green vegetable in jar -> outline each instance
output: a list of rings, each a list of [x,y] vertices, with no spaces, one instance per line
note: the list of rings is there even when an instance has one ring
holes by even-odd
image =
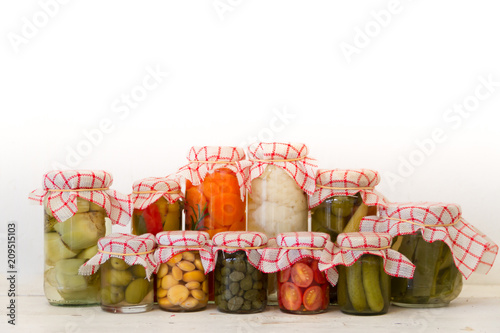
[[[119,303],[124,300],[125,296],[125,293],[124,293],[122,288],[120,287],[112,286],[108,286],[101,289],[101,300],[103,304],[111,305]]]
[[[137,304],[141,302],[145,297],[148,293],[150,284],[146,279],[135,279],[130,283],[126,289],[125,294],[125,301],[131,304]]]

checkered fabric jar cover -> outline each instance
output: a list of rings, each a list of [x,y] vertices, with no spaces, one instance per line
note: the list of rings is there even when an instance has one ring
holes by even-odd
[[[253,144],[248,147],[249,159],[252,163],[250,168],[248,186],[251,191],[250,185],[251,181],[264,173],[265,169],[268,165],[274,165],[286,171],[295,181],[300,188],[309,195],[313,194],[315,190],[315,178],[317,167],[315,160],[307,157],[308,153],[308,149],[306,145],[301,143],[278,143],[257,143]]]
[[[231,231],[227,232],[222,232],[215,235],[212,240],[213,244],[214,262],[217,262],[217,254],[219,250],[228,253],[233,253],[239,251],[244,251],[251,265],[258,269],[259,269],[259,265],[263,248],[267,245],[267,236],[261,232],[243,231]]]
[[[131,201],[133,204],[134,209],[142,210],[147,208],[150,205],[162,197],[163,197],[171,204],[184,197],[181,191],[181,186],[179,180],[180,176],[174,175],[173,176],[161,177],[151,177],[136,181],[133,185],[133,191],[130,195]]]
[[[48,208],[57,221],[63,222],[72,217],[77,211],[77,197],[81,198],[96,204],[104,208],[112,223],[124,226],[130,222],[132,211],[132,206],[128,196],[120,193],[114,190],[108,189],[112,184],[113,180],[112,176],[108,172],[100,170],[67,170],[63,171],[51,171],[45,174],[43,178],[43,188],[32,191],[28,198],[35,201],[41,205],[46,199]]]
[[[348,169],[344,170],[340,169],[329,170],[321,169],[317,171],[316,180],[316,188],[313,194],[309,198],[309,209],[313,208],[321,204],[324,200],[333,196],[353,196],[359,192],[363,201],[367,206],[382,205],[386,206],[389,202],[383,195],[375,190],[375,186],[379,184],[380,180],[379,173],[375,171],[367,169]]]
[[[423,202],[421,203],[392,203],[386,207],[381,207],[379,211],[379,217],[371,216],[363,218],[360,225],[360,231],[387,232],[393,237],[403,235],[413,234],[420,231],[424,240],[430,243],[440,240],[445,242],[449,247],[453,255],[455,264],[466,279],[474,272],[486,274],[491,268],[498,252],[498,246],[488,237],[466,221],[463,216],[459,205],[435,202]]]
[[[146,271],[146,276],[149,280],[156,267],[156,262],[154,258],[154,252],[156,245],[156,240],[154,235],[148,233],[138,236],[121,233],[114,233],[102,238],[98,242],[98,253],[81,266],[79,270],[79,275],[90,275],[96,273],[99,267],[112,257],[123,259],[129,266],[140,265],[144,267]]]
[[[336,285],[338,281],[338,273],[336,266],[340,265],[347,266],[352,266],[363,254],[370,254],[382,257],[384,262],[384,271],[389,275],[396,277],[412,278],[415,268],[408,258],[394,250],[390,249],[392,238],[390,234],[386,233],[356,232],[351,233],[343,233],[338,235],[336,244],[329,242],[326,246],[318,266],[321,271],[331,269],[335,272],[326,276],[332,285]]]
[[[227,168],[235,173],[239,184],[241,200],[244,200],[247,185],[248,169],[251,163],[244,159],[245,155],[243,149],[238,147],[216,146],[195,146],[190,149],[187,157],[189,161],[188,164],[180,168],[177,174],[191,181],[194,186],[200,185],[207,174],[212,173],[217,169],[222,168]]]
[[[198,251],[201,259],[205,274],[213,270],[214,265],[212,249],[212,245],[207,232],[199,231],[165,231],[157,234],[157,241],[159,245],[154,255],[159,268],[160,264],[167,262],[178,254],[188,251]]]

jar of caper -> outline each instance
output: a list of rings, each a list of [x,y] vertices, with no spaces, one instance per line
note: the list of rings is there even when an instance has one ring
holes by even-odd
[[[157,233],[157,239],[159,246],[155,253],[155,258],[158,264],[157,273],[157,282],[156,289],[159,308],[167,311],[180,312],[191,312],[205,309],[209,300],[209,282],[205,267],[210,268],[212,264],[212,253],[210,247],[208,233],[200,231],[169,231]]]
[[[416,267],[413,279],[398,278],[392,279],[392,291],[391,296],[393,304],[405,307],[441,307],[446,306],[459,295],[462,288],[462,276],[467,278],[475,271],[483,273],[487,273],[491,267],[498,251],[497,245],[462,218],[460,206],[453,204],[426,202],[422,203],[394,203],[380,209],[378,218],[366,217],[361,224],[361,229],[366,231],[387,232],[396,238],[392,248],[409,257]]]
[[[259,269],[260,256],[259,249],[264,248],[267,242],[267,238],[265,234],[257,232],[224,232],[214,235],[213,242],[216,252],[215,279],[215,304],[220,312],[240,314],[245,313],[255,313],[264,311],[267,304],[267,274],[262,273]]]
[[[44,206],[44,245],[45,249],[44,288],[45,296],[51,305],[90,305],[99,304],[100,283],[98,274],[84,277],[78,275],[78,268],[97,253],[97,243],[100,238],[105,236],[111,228],[111,223],[125,225],[130,217],[128,197],[108,188],[112,183],[112,176],[107,172],[100,170],[70,170],[66,171],[51,171],[44,175],[43,188],[32,192],[29,198],[36,201]]]
[[[385,205],[387,201],[382,195],[374,190],[375,186],[379,183],[380,179],[378,172],[366,169],[350,169],[346,170],[338,169],[331,170],[319,169],[316,178],[316,189],[313,195],[309,197],[309,206],[311,214],[311,231],[324,232],[329,234],[333,242],[336,241],[338,234],[345,232],[352,232],[359,231],[359,225],[363,216],[373,215],[377,215],[377,205]],[[337,286],[330,288],[330,302],[334,304],[337,302]]]
[[[155,235],[161,231],[182,230],[182,225],[183,197],[179,180],[177,176],[169,176],[167,177],[151,177],[135,182],[133,186],[133,191],[131,195],[131,200],[134,208],[132,218],[132,234],[139,235],[146,233],[151,233]]]
[[[413,275],[414,266],[406,257],[390,248],[392,237],[386,233],[370,233],[354,232],[338,234],[336,245],[330,243],[321,260],[320,269],[336,267],[338,272],[333,280],[329,280],[332,284],[337,285],[338,303],[341,311],[348,314],[361,315],[377,315],[387,313],[390,305],[390,276],[399,276],[409,278]]]
[[[149,311],[153,308],[154,298],[154,285],[151,277],[156,267],[154,252],[156,245],[155,237],[151,234],[145,234],[138,236],[116,233],[98,240],[98,253],[86,263],[80,267],[79,273],[83,276],[93,275],[99,271],[101,287],[100,297],[101,301],[101,308],[105,311],[113,313],[136,313]]]

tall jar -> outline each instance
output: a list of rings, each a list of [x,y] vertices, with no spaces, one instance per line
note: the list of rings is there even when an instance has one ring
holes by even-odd
[[[209,300],[209,281],[206,273],[213,265],[212,255],[208,233],[199,231],[169,231],[157,233],[157,240],[160,246],[155,253],[155,259],[158,264],[157,271],[157,283],[156,287],[158,302],[160,309],[173,312],[188,312],[197,311],[205,309]]]
[[[97,253],[97,241],[109,232],[111,223],[124,225],[129,221],[130,213],[128,197],[115,191],[109,190],[113,177],[105,171],[79,170],[68,171],[51,171],[44,175],[43,188],[32,192],[29,198],[44,206],[44,290],[46,298],[51,305],[92,305],[99,304],[100,279],[98,275],[84,277],[78,275],[78,268]]]
[[[392,247],[405,255],[414,263],[416,267],[413,279],[393,279],[391,298],[393,304],[405,307],[418,307],[425,308],[446,306],[459,295],[462,288],[462,276],[467,278],[475,271],[487,273],[491,267],[498,251],[498,246],[461,217],[461,209],[458,205],[441,203],[426,202],[422,203],[391,204],[386,207],[381,207],[378,218],[366,217],[361,224],[361,230],[387,232],[396,238]]]
[[[268,247],[263,250],[260,266],[261,272],[272,273],[277,272],[277,292],[278,304],[281,311],[293,314],[315,314],[324,312],[328,309],[329,301],[329,285],[325,274],[332,274],[333,269],[326,272],[320,271],[319,262],[324,248],[329,242],[330,238],[328,234],[315,232],[296,232],[294,233],[282,233],[268,243]]]
[[[181,191],[181,186],[177,176],[169,176],[167,177],[152,177],[143,179],[134,183],[131,198],[133,204],[132,227],[132,234],[139,235],[146,233],[151,233],[155,235],[162,231],[182,230],[182,212],[184,207],[183,200],[183,195]]]
[[[212,238],[217,232],[232,231],[244,231],[246,227],[246,184],[249,162],[244,160],[245,156],[243,149],[235,147],[202,146],[204,147],[192,147],[188,154],[189,164],[179,169],[178,174],[186,178],[185,207],[185,230],[206,231]]]
[[[154,284],[151,276],[156,267],[154,256],[156,241],[155,237],[149,233],[138,236],[120,233],[115,233],[98,240],[98,253],[79,268],[80,276],[94,276],[99,270],[101,287],[100,297],[102,310],[113,313],[138,313],[152,310],[154,301]]]
[[[377,205],[387,205],[387,200],[379,193],[375,190],[375,186],[379,184],[380,180],[378,172],[367,169],[346,169],[348,170],[338,169],[331,170],[319,169],[316,178],[316,188],[314,194],[309,197],[309,207],[311,214],[311,231],[324,232],[329,234],[333,242],[336,241],[338,234],[346,232],[354,232],[359,231],[359,226],[362,218],[366,216],[377,214]],[[330,303],[337,303],[337,286],[330,288]]]
[[[215,254],[215,303],[219,311],[227,313],[239,314],[248,313],[255,313],[264,311],[267,304],[267,274],[263,274],[259,269],[260,257],[260,249],[266,246],[267,242],[267,238],[265,234],[256,232],[224,232],[214,235],[213,242]]]
[[[342,312],[355,315],[378,315],[387,313],[390,305],[390,276],[399,276],[411,278],[415,267],[406,257],[390,248],[392,237],[387,233],[370,233],[354,232],[338,234],[337,244],[328,244],[321,261],[320,269],[336,268],[338,273],[334,275],[330,282],[338,287],[338,304]]]

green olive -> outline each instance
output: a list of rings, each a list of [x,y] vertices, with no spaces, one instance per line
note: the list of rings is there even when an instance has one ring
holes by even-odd
[[[131,304],[137,304],[141,302],[148,293],[150,284],[146,279],[136,279],[130,283],[126,289],[125,294],[125,301]]]
[[[146,273],[145,268],[141,265],[133,265],[130,269],[135,278],[139,278],[143,279],[146,278]]]
[[[108,286],[106,287],[101,289],[101,300],[103,304],[116,304],[120,302],[124,299],[125,295],[122,288],[114,286]]]
[[[123,287],[128,285],[132,279],[132,274],[130,271],[126,270],[121,271],[119,270],[108,270],[104,275],[105,282],[114,286],[119,286]]]
[[[126,270],[129,266],[123,259],[112,257],[110,260],[111,267],[116,270]]]

